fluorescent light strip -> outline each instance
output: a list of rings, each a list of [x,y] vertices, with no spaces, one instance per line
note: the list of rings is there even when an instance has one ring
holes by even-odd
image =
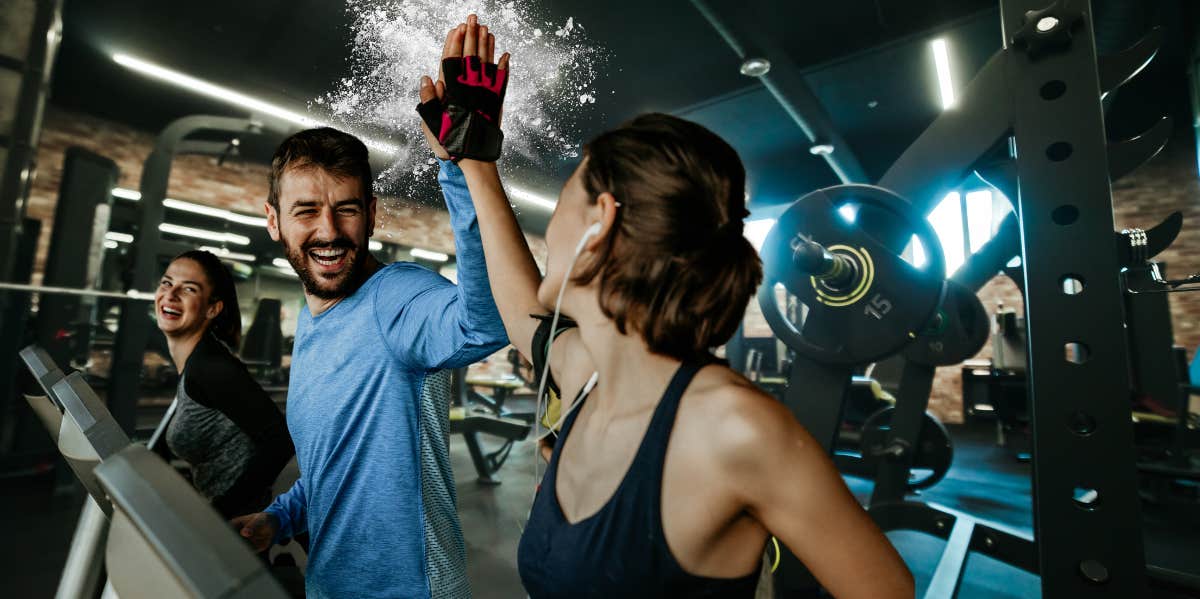
[[[293,270],[290,264],[285,258],[274,258],[271,263],[276,267],[282,269]]]
[[[266,218],[243,215],[226,210],[178,200],[167,198],[163,202],[164,207],[223,219],[235,223],[265,228],[267,224]]]
[[[140,200],[141,195],[140,192],[123,188],[114,188],[111,192],[113,196],[124,199],[136,201]]]
[[[238,261],[253,262],[256,260],[256,256],[249,254],[234,252],[228,250],[228,249],[209,246],[202,246],[198,249],[212,253],[220,257]]]
[[[226,210],[170,198],[165,198],[163,202],[164,207],[223,219],[234,223],[265,228],[267,224],[267,218],[246,215]],[[133,201],[140,201],[141,196],[140,192],[123,188],[113,188],[112,196]]]
[[[943,109],[949,109],[955,104],[955,94],[951,76],[947,44],[944,39],[939,38],[932,41],[931,45],[933,50],[937,75],[939,84],[939,88]]]
[[[508,195],[513,198],[518,199],[530,204],[553,211],[556,205],[556,201],[548,199],[530,191],[513,186],[508,187]]]
[[[114,53],[111,59],[125,67],[208,97],[238,105],[255,113],[274,117],[307,128],[312,128],[327,125],[323,122],[215,84],[121,53]],[[368,147],[390,155],[396,155],[399,151],[399,147],[358,136]]]
[[[247,237],[230,233],[212,231],[176,225],[168,223],[161,223],[158,228],[162,232],[182,236],[212,241],[225,242],[241,245],[249,245],[250,239]]]
[[[415,258],[419,258],[439,262],[443,262],[448,261],[449,257],[447,254],[426,250],[419,248],[413,248],[410,253]]]
[[[132,243],[134,240],[134,236],[130,234],[110,231],[105,233],[105,240],[109,241],[127,243]]]
[[[106,239],[103,244],[106,249],[116,249],[120,245],[115,241]]]
[[[384,248],[383,243],[373,240],[368,240],[368,247],[370,251],[380,251]]]

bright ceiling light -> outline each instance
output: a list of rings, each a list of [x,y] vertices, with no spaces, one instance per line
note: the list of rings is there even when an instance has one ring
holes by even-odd
[[[248,109],[253,113],[272,117],[292,123],[304,128],[320,127],[329,124],[209,82],[121,53],[114,53],[111,58],[122,66],[211,98],[230,103]],[[363,142],[372,149],[395,156],[399,150],[396,146],[361,137]]]
[[[556,205],[556,201],[551,200],[529,191],[511,185],[508,189],[508,195],[512,198],[518,199],[530,204],[553,211]]]
[[[223,219],[234,223],[265,228],[267,224],[267,218],[251,216],[209,206],[169,198],[165,198],[163,202],[164,207]],[[112,196],[133,201],[140,201],[141,195],[138,191],[122,188],[113,188]]]
[[[382,243],[378,241],[374,240],[369,240],[368,245],[370,251],[381,251],[384,247]]]
[[[106,249],[115,249],[119,246],[118,242],[111,240],[106,239],[103,244]]]
[[[827,143],[820,143],[810,146],[809,150],[810,154],[817,156],[826,156],[832,154],[834,151],[834,146]]]
[[[940,93],[943,109],[949,109],[955,104],[955,94],[951,75],[947,44],[944,39],[939,38],[932,41],[931,45],[934,54],[935,64],[938,80]]]
[[[181,236],[220,242],[226,242],[244,246],[250,244],[250,239],[244,236],[225,232],[218,232],[176,225],[168,223],[161,223],[158,228],[162,232]]]
[[[198,249],[212,253],[222,258],[248,262],[253,262],[256,260],[256,256],[244,253],[233,252],[225,248],[221,248],[209,246],[201,246]]]
[[[110,231],[105,233],[105,240],[109,241],[125,243],[132,243],[134,240],[134,236],[130,234]]]
[[[443,262],[448,261],[449,257],[447,254],[426,250],[419,248],[413,248],[410,253],[415,258],[419,258],[437,262]]]
[[[293,270],[290,264],[285,258],[274,258],[271,263],[276,267],[282,269]]]
[[[135,201],[139,201],[141,196],[140,192],[123,188],[114,188],[111,193],[115,197]]]
[[[235,223],[266,228],[268,219],[261,217],[256,217],[235,213],[228,210],[167,198],[162,202],[165,207],[197,214],[219,218]]]
[[[771,65],[770,61],[765,58],[757,57],[751,57],[743,61],[739,68],[739,72],[743,75],[749,77],[760,77],[765,75],[770,71]]]

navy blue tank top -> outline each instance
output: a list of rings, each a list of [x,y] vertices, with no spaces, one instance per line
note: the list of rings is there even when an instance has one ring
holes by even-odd
[[[685,364],[678,369],[656,409],[631,465],[611,498],[596,514],[574,524],[568,522],[557,499],[556,482],[560,454],[582,405],[571,412],[565,420],[519,545],[518,566],[523,585],[531,598],[630,597],[753,597],[758,583],[759,571],[741,578],[711,578],[692,575],[684,571],[672,554],[665,539],[661,518],[661,493],[665,456],[680,399],[700,366]]]

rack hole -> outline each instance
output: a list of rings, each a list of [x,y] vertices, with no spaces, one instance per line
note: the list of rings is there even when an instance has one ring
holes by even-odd
[[[1092,488],[1076,486],[1073,491],[1073,500],[1078,507],[1089,511],[1094,510],[1098,507],[1100,500],[1100,495],[1098,490]]]
[[[1082,279],[1076,275],[1066,275],[1061,279],[1062,289],[1063,293],[1067,295],[1077,295],[1082,293],[1084,287]]]
[[[1077,342],[1071,342],[1064,345],[1064,356],[1067,361],[1074,364],[1085,364],[1090,358],[1090,350],[1085,344]]]
[[[1052,161],[1057,162],[1061,162],[1069,158],[1073,151],[1073,146],[1069,143],[1061,141],[1052,144],[1047,148],[1046,153],[1047,157]]]
[[[1065,94],[1067,88],[1065,82],[1058,80],[1051,80],[1044,84],[1040,89],[1040,96],[1047,101],[1056,99]]]
[[[1051,214],[1053,222],[1061,226],[1066,226],[1074,223],[1079,218],[1079,211],[1077,207],[1068,204],[1066,205],[1061,205],[1054,209]]]
[[[1097,427],[1095,418],[1085,412],[1077,411],[1069,415],[1068,426],[1071,431],[1077,435],[1081,436],[1085,436],[1089,435],[1095,431]]]

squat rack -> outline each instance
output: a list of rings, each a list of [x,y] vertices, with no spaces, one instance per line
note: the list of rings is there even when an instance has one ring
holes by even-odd
[[[994,241],[996,249],[987,253],[995,274],[1013,255],[1020,255],[1028,333],[1029,395],[1032,412],[1034,539],[1029,539],[945,509],[896,497],[871,505],[871,513],[884,530],[914,529],[946,539],[947,545],[926,597],[955,596],[970,552],[979,552],[1039,575],[1043,597],[1138,597],[1146,595],[1147,583],[1129,396],[1129,377],[1119,253],[1115,240],[1110,181],[1129,172],[1161,150],[1171,128],[1166,119],[1138,138],[1109,145],[1100,97],[1135,76],[1155,55],[1163,37],[1155,30],[1129,49],[1110,57],[1096,58],[1090,0],[1000,0],[1003,46],[964,90],[958,106],[941,114],[884,175],[878,185],[908,198],[917,214],[927,214],[937,201],[974,172],[1013,199],[1019,230]],[[798,356],[783,400],[823,445],[833,443],[848,377]],[[915,439],[924,404],[901,398],[893,423],[892,438]],[[802,581],[790,576],[787,555],[778,581],[784,589]],[[1008,140],[1012,158],[995,163],[995,149]],[[907,383],[928,393],[929,372]]]

